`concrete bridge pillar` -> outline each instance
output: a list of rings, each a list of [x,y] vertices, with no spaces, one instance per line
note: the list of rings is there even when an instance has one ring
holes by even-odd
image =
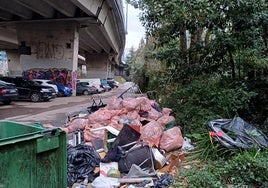
[[[8,70],[9,70],[8,75],[11,76],[21,76],[22,70],[21,72],[21,67],[19,63],[20,55],[19,57],[18,50],[5,50],[7,54]]]
[[[55,80],[63,70],[66,77],[64,81],[64,85],[69,85],[73,90],[73,95],[77,95],[75,94],[76,89],[77,69],[78,59],[79,37],[77,23],[68,21],[69,22],[51,22],[48,21],[44,22],[24,23],[17,25],[17,32],[19,48],[20,59],[21,69],[27,75],[41,78],[48,70],[50,75],[45,76],[50,76]],[[31,71],[35,71],[33,75]]]
[[[87,77],[90,78],[96,78],[105,79],[110,77],[114,77],[112,61],[110,60],[109,55],[105,53],[93,54],[86,53],[86,57],[87,73]]]

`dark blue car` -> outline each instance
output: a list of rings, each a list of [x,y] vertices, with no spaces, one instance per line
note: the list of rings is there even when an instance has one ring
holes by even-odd
[[[63,84],[56,82],[55,85],[57,86],[58,90],[58,97],[65,97],[73,95],[72,94],[72,89],[63,85]]]

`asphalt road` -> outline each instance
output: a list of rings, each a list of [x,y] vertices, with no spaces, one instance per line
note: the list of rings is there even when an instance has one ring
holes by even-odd
[[[93,95],[83,96],[58,97],[47,102],[41,102],[35,103],[28,101],[13,101],[10,105],[6,105],[0,104],[0,120],[7,120],[29,124],[32,124],[38,122],[43,124],[45,123],[49,123],[55,126],[59,127],[63,126],[67,121],[67,117],[71,114],[85,110],[92,105],[94,99],[98,104],[100,100],[105,104],[109,103],[109,102],[113,96],[117,97],[132,86],[135,85],[131,82],[127,82],[123,84],[120,84],[119,88],[113,89],[111,91]],[[131,97],[135,96],[134,89],[130,88],[123,96],[124,98]]]

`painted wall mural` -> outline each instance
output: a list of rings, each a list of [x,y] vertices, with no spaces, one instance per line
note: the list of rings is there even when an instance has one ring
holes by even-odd
[[[36,69],[31,69],[24,71],[23,70],[22,76],[31,79],[40,79],[53,80],[62,84],[69,87],[73,87],[70,85],[72,84],[72,80],[71,75],[72,77],[72,71],[67,69],[61,68],[63,69],[54,68],[50,69],[34,68]]]

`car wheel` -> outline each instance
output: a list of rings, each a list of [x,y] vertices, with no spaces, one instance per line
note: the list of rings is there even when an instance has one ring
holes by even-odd
[[[4,103],[2,104],[9,105],[11,102],[11,100],[6,100],[2,102]]]
[[[64,95],[65,94],[61,91],[58,92],[58,97],[63,97]]]
[[[41,97],[39,93],[32,93],[30,97],[31,101],[34,102],[39,102],[41,99]]]
[[[89,91],[88,90],[84,90],[83,93],[83,95],[89,95]]]

